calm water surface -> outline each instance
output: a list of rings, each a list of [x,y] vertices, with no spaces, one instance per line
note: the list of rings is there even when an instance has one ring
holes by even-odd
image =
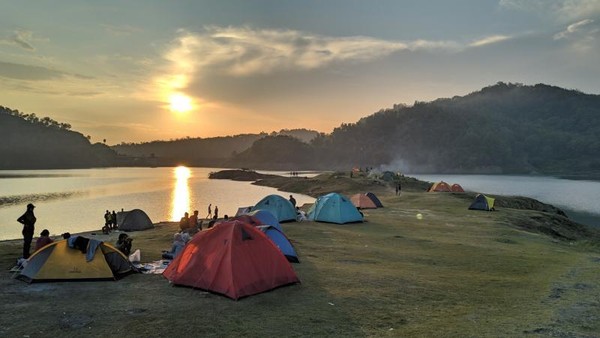
[[[600,226],[600,182],[594,181],[560,179],[552,177],[523,176],[487,175],[418,175],[409,175],[425,181],[436,182],[442,180],[450,184],[458,183],[466,190],[493,195],[522,196],[534,198],[545,203],[551,204],[564,210],[573,219],[584,224]]]
[[[216,168],[194,168],[178,167],[176,168],[118,168],[63,170],[0,171],[0,240],[20,238],[22,226],[15,220],[25,211],[26,204],[33,200],[36,207],[36,236],[46,227],[54,236],[66,232],[76,232],[98,230],[104,225],[103,216],[106,210],[130,210],[136,208],[144,210],[154,222],[179,220],[185,211],[192,212],[199,209],[200,218],[206,216],[208,204],[219,207],[219,216],[235,214],[238,207],[254,205],[266,195],[277,194],[288,198],[291,193],[281,192],[273,188],[252,185],[250,182],[238,182],[227,180],[208,180],[209,172],[221,170]],[[313,197],[293,193],[298,205],[315,202]]]

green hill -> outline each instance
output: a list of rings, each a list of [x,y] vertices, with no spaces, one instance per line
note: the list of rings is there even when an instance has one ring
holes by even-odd
[[[3,140],[0,144],[0,169],[44,169],[67,168],[82,168],[114,166],[117,162],[117,154],[104,144],[97,143],[92,145],[87,138],[80,133],[72,131],[69,124],[59,123],[47,117],[39,118],[34,114],[26,114],[0,106],[0,134],[3,135]]]
[[[297,158],[308,157],[310,162],[303,165],[313,168],[347,169],[353,166],[371,166],[388,165],[404,172],[423,173],[461,173],[526,174],[539,173],[546,174],[600,177],[600,160],[597,156],[600,140],[600,96],[541,84],[530,86],[515,84],[499,83],[465,96],[441,99],[430,102],[415,102],[414,106],[396,105],[361,119],[355,123],[343,124],[328,135],[321,135],[313,140],[305,153],[296,153]],[[241,153],[236,164],[245,165]],[[267,156],[256,154],[260,149],[249,149],[257,156]]]
[[[192,166],[219,167],[233,165],[231,159],[250,148],[255,142],[267,137],[285,136],[293,139],[300,143],[306,144],[319,135],[316,131],[304,129],[285,129],[278,132],[254,134],[243,134],[232,136],[205,138],[186,138],[175,140],[122,144],[111,147],[120,154],[140,158],[154,157],[158,166],[167,166],[184,164]],[[275,167],[280,160],[270,162],[270,167]],[[251,161],[246,163],[255,167]]]
[[[573,178],[600,178],[600,160],[597,156],[600,142],[600,95],[593,95],[542,84],[530,85],[498,83],[461,97],[445,98],[429,102],[415,102],[413,106],[399,105],[381,110],[354,123],[343,123],[328,135],[305,129],[282,130],[278,132],[207,138],[185,138],[177,140],[122,144],[109,148],[102,144],[91,145],[84,135],[71,131],[69,125],[0,107],[0,129],[8,139],[0,147],[0,154],[6,159],[1,166],[5,169],[52,168],[72,168],[117,165],[166,166],[184,164],[192,166],[221,167],[240,167],[262,169],[293,170],[308,169],[347,170],[352,167],[388,167],[395,171],[423,173],[540,174],[566,176]]]

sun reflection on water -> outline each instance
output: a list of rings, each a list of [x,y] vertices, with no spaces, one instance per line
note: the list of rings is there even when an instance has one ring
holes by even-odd
[[[172,204],[171,213],[170,217],[171,221],[177,221],[183,216],[185,212],[189,212],[190,208],[190,191],[188,181],[191,176],[191,172],[190,169],[184,166],[180,166],[173,169],[175,179],[175,183],[174,188],[172,194]]]

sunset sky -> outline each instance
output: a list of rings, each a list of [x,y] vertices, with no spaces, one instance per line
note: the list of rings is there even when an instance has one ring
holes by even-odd
[[[351,122],[398,103],[408,104],[469,93],[499,81],[529,84],[544,83],[600,95],[600,0],[372,0],[287,1],[283,0],[189,1],[20,1],[0,0],[0,105],[67,123],[96,142],[106,139],[108,144],[188,137],[208,137],[307,127],[328,133],[343,122]]]

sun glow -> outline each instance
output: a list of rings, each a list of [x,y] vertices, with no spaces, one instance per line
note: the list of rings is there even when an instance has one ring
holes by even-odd
[[[193,109],[192,100],[190,97],[180,93],[174,93],[169,96],[170,108],[172,112],[180,113],[184,113],[188,112]]]
[[[188,180],[191,176],[191,172],[190,169],[184,166],[180,166],[174,169],[175,186],[172,195],[172,202],[171,215],[170,219],[173,221],[177,221],[183,216],[185,212],[189,212],[190,208],[190,192]]]

